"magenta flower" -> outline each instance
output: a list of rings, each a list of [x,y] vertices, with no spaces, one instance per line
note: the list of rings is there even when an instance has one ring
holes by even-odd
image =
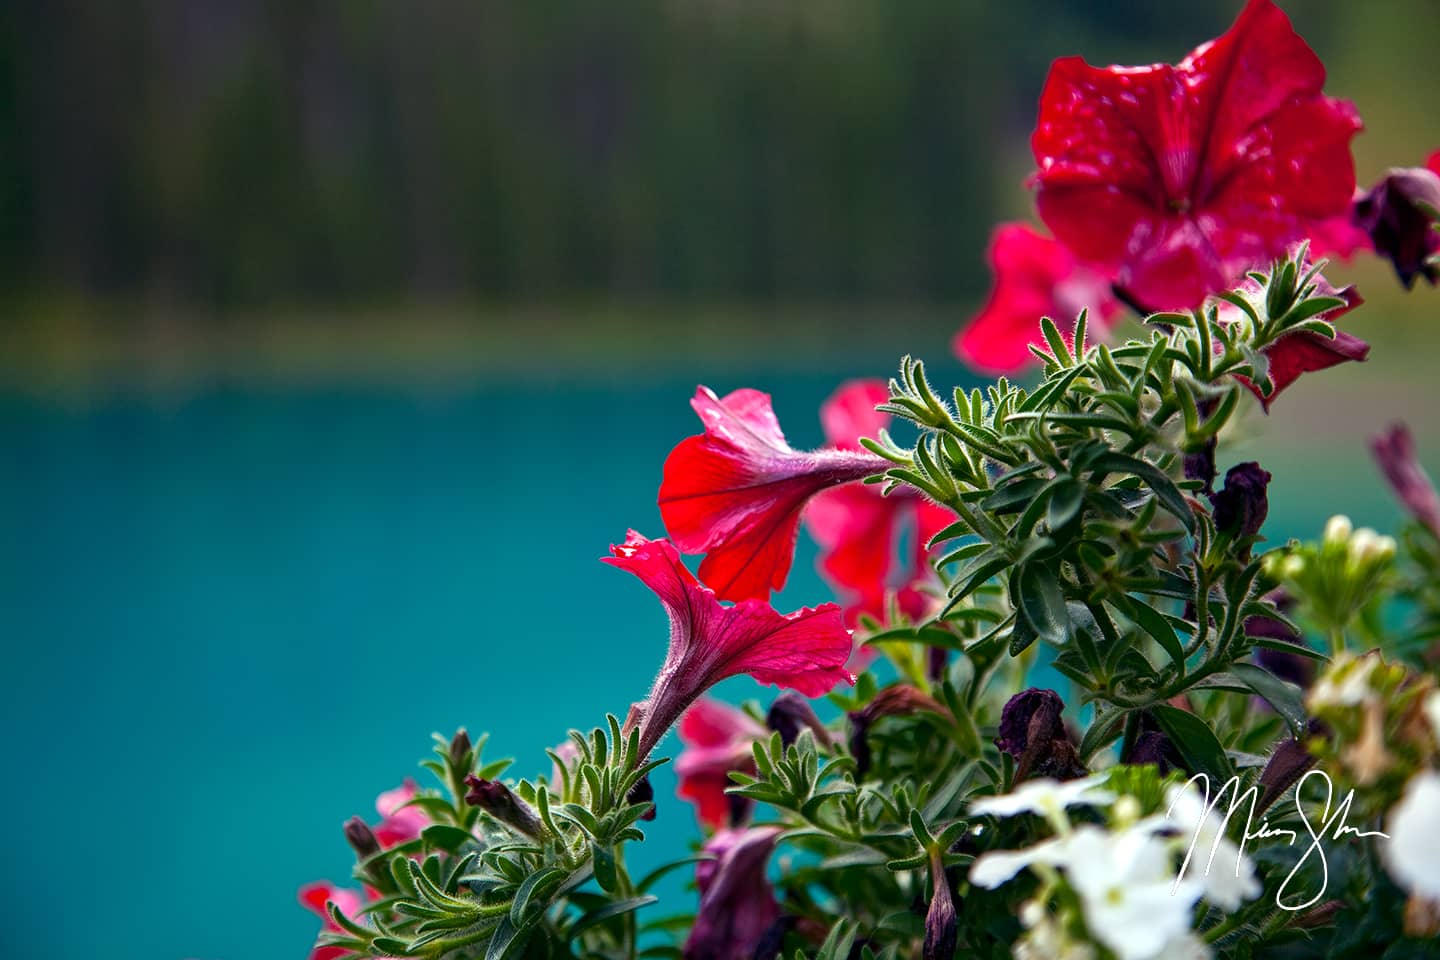
[[[694,803],[700,822],[714,830],[734,822],[738,798],[727,795],[725,791],[731,784],[728,774],[733,771],[753,774],[755,770],[752,749],[753,742],[769,735],[769,731],[743,711],[713,699],[700,698],[685,712],[679,721],[678,734],[685,748],[676,759],[675,768],[679,780],[678,795]]]
[[[816,494],[804,514],[807,529],[822,549],[819,565],[823,576],[845,603],[846,622],[853,625],[862,613],[883,620],[889,592],[895,594],[902,610],[913,619],[920,619],[927,606],[927,597],[916,588],[930,576],[927,541],[956,518],[952,511],[929,501],[907,486],[884,496],[877,486],[852,483]],[[841,386],[821,407],[821,418],[827,441],[838,450],[857,450],[860,437],[874,437],[889,425],[891,417],[874,409],[888,398],[888,388],[879,380],[855,380]],[[903,531],[910,532],[910,549],[901,557],[897,547]]]
[[[779,917],[780,911],[773,889],[766,875],[767,864],[781,830],[777,827],[757,827],[741,830],[723,830],[715,834],[702,849],[717,858],[697,864],[696,877],[701,899],[694,923],[683,948],[683,960],[750,960],[757,944]]]
[[[422,830],[432,822],[422,807],[405,805],[416,797],[417,786],[414,780],[408,778],[401,786],[381,794],[377,797],[376,807],[382,819],[373,832],[384,850],[419,838]]]
[[[1411,432],[1404,424],[1394,424],[1386,431],[1372,439],[1371,446],[1375,458],[1391,487],[1406,510],[1440,538],[1440,497],[1417,457]]]
[[[1081,310],[1088,310],[1087,325],[1093,333],[1104,335],[1122,309],[1106,276],[1081,262],[1068,248],[1024,223],[1005,223],[994,231],[987,254],[995,281],[986,306],[953,338],[953,352],[970,366],[987,373],[1014,374],[1037,362],[1028,345],[1041,342],[1040,319],[1049,316],[1067,336]]]
[[[706,553],[698,572],[722,600],[764,599],[783,586],[792,563],[801,511],[812,496],[827,488],[884,472],[890,464],[882,458],[861,450],[794,451],[787,443],[772,410],[769,395],[750,389],[737,390],[720,399],[706,387],[699,387],[691,403],[704,424],[706,433],[685,439],[673,449],[665,463],[658,501],[664,525],[677,546],[688,553]]]
[[[1440,233],[1433,228],[1440,210],[1440,154],[1431,156],[1428,167],[1390,169],[1373,187],[1356,198],[1353,213],[1355,225],[1367,235],[1377,253],[1389,259],[1402,283],[1407,289],[1412,287],[1417,277],[1424,277],[1432,286],[1440,281],[1440,267],[1433,260],[1440,251]]]
[[[326,904],[332,901],[343,915],[352,919],[358,916],[363,904],[362,896],[354,890],[338,887],[325,880],[300,888],[299,899],[301,904],[321,917],[324,922],[322,932],[341,932],[341,928],[333,922]],[[353,954],[344,948],[315,946],[311,952],[310,960],[336,960]]]
[[[1193,50],[1179,65],[1093,68],[1077,56],[1056,60],[1044,87],[1032,147],[1039,168],[1034,178],[1039,215],[1063,245],[1110,274],[1132,299],[1151,309],[1189,308],[1239,280],[1245,271],[1279,256],[1319,224],[1348,210],[1356,184],[1349,142],[1362,125],[1352,104],[1322,95],[1325,67],[1271,0],[1251,0],[1226,34]]]
[[[682,563],[676,547],[667,540],[649,540],[632,530],[623,545],[611,546],[611,555],[602,561],[634,574],[659,597],[669,616],[671,628],[669,651],[650,693],[638,710],[642,755],[647,755],[668,729],[697,698],[716,682],[731,676],[747,673],[759,682],[791,688],[813,698],[827,692],[837,683],[855,681],[844,668],[852,647],[851,635],[843,624],[839,607],[832,603],[781,615],[764,601],[748,599],[730,607],[722,606],[713,590],[697,581]]]

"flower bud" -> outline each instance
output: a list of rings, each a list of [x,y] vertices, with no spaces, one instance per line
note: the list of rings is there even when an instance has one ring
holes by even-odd
[[[1215,524],[1218,529],[1236,538],[1252,537],[1258,534],[1268,514],[1267,490],[1271,475],[1255,462],[1246,462],[1233,467],[1227,472],[1222,490],[1210,496]]]
[[[1297,782],[1301,776],[1316,764],[1316,758],[1312,756],[1304,740],[1289,738],[1279,744],[1263,769],[1258,782],[1261,789],[1256,812],[1261,813],[1266,810]],[[1317,734],[1323,729],[1319,722],[1311,720],[1309,732],[1311,736]]]
[[[919,710],[940,713],[944,710],[936,700],[913,686],[898,684],[881,690],[872,701],[859,711],[848,714],[851,730],[849,741],[849,748],[856,761],[858,778],[863,778],[871,763],[871,755],[868,742],[868,730],[875,721],[883,717],[909,714]]]
[[[362,818],[355,816],[346,821],[344,828],[345,839],[354,850],[359,861],[363,861],[380,852],[381,847],[372,829]]]
[[[931,877],[934,890],[926,916],[922,956],[923,960],[953,960],[957,944],[957,924],[955,904],[949,881],[944,869],[940,851],[931,852]]]
[[[830,735],[806,699],[793,691],[786,691],[776,698],[767,714],[766,722],[769,729],[779,732],[783,743],[787,746],[792,745],[803,729],[811,729],[818,745],[827,746],[831,741]]]
[[[450,743],[448,757],[452,768],[468,771],[472,749],[472,743],[467,731],[463,727],[458,729]]]
[[[1387,481],[1406,510],[1440,538],[1440,496],[1418,460],[1410,430],[1404,424],[1397,424],[1371,440],[1371,449]]]
[[[1074,746],[1070,741],[1061,716],[1065,704],[1054,690],[1031,688],[1013,695],[1003,708],[996,746],[1017,760],[1014,778],[1016,784],[1032,775],[1065,780],[1085,775],[1088,771],[1080,761]]]
[[[649,775],[645,774],[629,791],[626,798],[627,803],[632,804],[647,803],[651,804],[650,809],[641,816],[641,820],[650,821],[656,820],[657,808],[654,804],[654,790]]]
[[[1353,527],[1349,518],[1341,513],[1331,517],[1325,528],[1323,538],[1326,544],[1343,544],[1348,542],[1353,531]]]
[[[1390,260],[1398,276],[1407,289],[1412,287],[1417,276],[1423,276],[1432,286],[1440,281],[1440,269],[1429,259],[1440,247],[1440,238],[1432,228],[1440,201],[1440,176],[1426,168],[1392,168],[1374,187],[1357,197],[1353,206],[1354,223],[1369,236],[1377,252]]]
[[[465,798],[467,803],[479,807],[496,820],[532,838],[542,837],[545,829],[534,813],[503,784],[497,781],[486,780],[472,774],[466,777],[465,782],[470,789]]]

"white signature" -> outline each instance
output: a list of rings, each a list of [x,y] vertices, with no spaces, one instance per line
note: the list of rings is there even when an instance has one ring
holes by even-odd
[[[1281,910],[1296,911],[1307,909],[1321,900],[1328,885],[1328,864],[1323,846],[1325,842],[1341,840],[1347,836],[1388,838],[1388,834],[1378,831],[1362,831],[1346,823],[1353,800],[1353,790],[1348,791],[1331,813],[1335,790],[1328,774],[1320,770],[1311,770],[1302,776],[1294,788],[1295,808],[1309,838],[1309,845],[1276,892],[1276,904]],[[1187,789],[1198,782],[1204,809],[1186,852],[1176,883],[1184,876],[1202,832],[1227,791],[1231,792],[1231,802],[1216,833],[1204,871],[1208,875],[1231,818],[1247,799],[1249,804],[1244,831],[1239,844],[1239,854],[1243,856],[1246,843],[1251,840],[1269,840],[1284,836],[1288,845],[1293,846],[1300,838],[1296,830],[1272,827],[1264,817],[1258,827],[1254,826],[1255,807],[1258,797],[1258,785],[1241,791],[1239,777],[1233,777],[1225,782],[1212,800],[1208,775],[1201,773],[1192,777],[1185,785]],[[1319,889],[1308,899],[1301,902],[1287,902],[1286,895],[1296,876],[1312,855],[1318,855],[1321,875]],[[1304,786],[1314,777],[1321,778],[1325,788],[1318,827],[1308,816],[1302,801]],[[1235,867],[1238,876],[1241,860],[1237,855]],[[1174,812],[1173,802],[1166,817]]]

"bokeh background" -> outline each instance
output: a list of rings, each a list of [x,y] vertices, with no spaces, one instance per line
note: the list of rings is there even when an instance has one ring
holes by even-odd
[[[643,587],[595,561],[630,526],[659,535],[654,497],[665,452],[698,426],[686,403],[695,383],[766,388],[794,444],[819,444],[818,404],[844,377],[887,375],[905,351],[930,358],[938,379],[974,382],[947,346],[988,287],[982,251],[996,220],[1029,216],[1027,136],[1048,61],[1075,52],[1099,63],[1174,60],[1230,23],[1239,1],[681,0],[366,3],[299,0],[12,1],[0,7],[0,629],[5,649],[3,822],[10,822],[0,952],[9,957],[255,960],[304,956],[318,924],[294,900],[302,882],[349,876],[340,823],[417,769],[432,730],[492,730],[491,756],[519,756],[518,774],[541,772],[541,749],[642,695],[665,647],[664,617]],[[1432,467],[1440,466],[1440,430],[1433,420],[1439,297],[1427,288],[1405,297],[1382,264],[1338,268],[1371,301],[1350,327],[1376,345],[1370,362],[1306,380],[1222,458],[1258,458],[1273,471],[1271,537],[1314,534],[1332,511],[1384,528],[1398,517],[1367,458],[1363,440],[1391,418],[1410,419]],[[1328,91],[1355,99],[1369,128],[1355,143],[1361,182],[1440,147],[1433,82],[1440,13],[1433,0],[1291,0],[1284,5],[1331,69]],[[695,830],[666,773],[648,859],[679,853]],[[827,598],[805,544],[781,609]],[[725,689],[736,697],[772,695],[741,679]]]

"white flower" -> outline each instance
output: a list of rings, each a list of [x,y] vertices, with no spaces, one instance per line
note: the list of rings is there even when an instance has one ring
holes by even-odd
[[[1307,699],[1308,705],[1313,709],[1334,706],[1356,707],[1371,695],[1370,677],[1380,662],[1378,656],[1370,654],[1357,658],[1346,652],[1336,657],[1316,682]]]
[[[974,863],[969,872],[969,879],[972,884],[988,889],[993,889],[1010,880],[1023,869],[1037,863],[1059,866],[1066,862],[1065,841],[1058,837],[1025,849],[1014,851],[992,851],[982,854]]]
[[[1436,741],[1440,744],[1440,689],[1428,695],[1423,705],[1423,710],[1431,725]]]
[[[1065,928],[1065,923],[1039,903],[1032,900],[1022,905],[1019,918],[1028,931],[1012,945],[1013,960],[1095,960],[1096,948],[1088,942],[1071,938]]]
[[[970,813],[978,815],[1012,816],[1023,813],[1037,813],[1053,819],[1069,806],[1106,804],[1114,800],[1114,795],[1099,788],[1110,776],[1103,773],[1091,777],[1063,782],[1050,779],[1038,779],[1025,782],[1009,794],[979,800],[970,805]]]
[[[1206,899],[1223,910],[1232,911],[1261,892],[1261,886],[1255,875],[1253,864],[1222,832],[1224,817],[1217,812],[1220,802],[1208,806],[1197,788],[1188,784],[1170,786],[1166,792],[1167,809],[1165,823],[1178,829],[1180,849],[1188,851],[1186,860],[1182,862],[1182,876],[1198,877]]]
[[[1208,944],[1193,933],[1188,933],[1167,944],[1162,953],[1166,960],[1210,960],[1213,954]]]
[[[1120,960],[1149,960],[1160,955],[1168,944],[1190,931],[1192,908],[1201,895],[1201,886],[1191,880],[1175,878],[1169,846],[1151,831],[1138,828],[1111,834],[1092,826],[1081,826],[1067,843],[1067,878],[1080,897],[1088,930],[1097,941],[1112,950]]]
[[[1324,532],[1324,541],[1332,543],[1345,543],[1350,539],[1353,529],[1350,519],[1344,515],[1337,514],[1331,517],[1327,523]]]
[[[1427,899],[1440,899],[1440,772],[1422,771],[1411,778],[1403,798],[1389,812],[1386,824],[1389,839],[1382,848],[1389,871],[1397,882],[1412,893]]]

